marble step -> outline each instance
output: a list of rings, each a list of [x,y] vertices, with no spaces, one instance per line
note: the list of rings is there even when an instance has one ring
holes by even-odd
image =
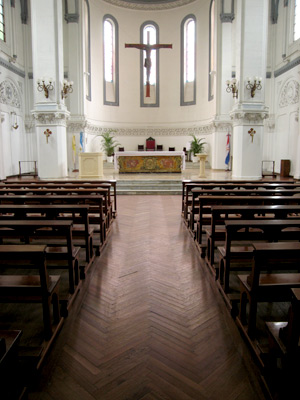
[[[180,180],[176,181],[158,180],[159,181],[151,180],[125,180],[121,181],[117,181],[117,194],[182,194],[182,183]]]

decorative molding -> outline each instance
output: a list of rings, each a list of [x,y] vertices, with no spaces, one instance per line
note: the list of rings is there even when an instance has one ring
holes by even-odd
[[[281,91],[280,93],[279,100],[279,107],[282,108],[286,107],[290,105],[297,104],[299,103],[299,83],[295,80],[289,80],[284,86]]]
[[[279,0],[271,0],[271,18],[272,24],[277,24],[278,18],[278,14]]]
[[[87,125],[87,120],[83,117],[79,116],[75,117],[73,116],[68,120],[67,125],[67,129],[69,133],[74,133],[83,132],[85,129]]]
[[[269,114],[269,115],[266,119],[266,123],[265,121],[267,128],[268,126],[269,131],[273,131],[275,128],[275,120],[276,122],[275,114]]]
[[[171,9],[187,5],[196,1],[197,0],[155,0],[157,1],[151,0],[146,0],[142,1],[142,0],[137,1],[131,0],[103,0],[104,2],[109,3],[113,5],[125,8],[145,11],[148,10],[164,10]]]
[[[21,98],[19,94],[19,92],[15,84],[9,80],[5,80],[0,83],[0,103],[17,108],[21,108]]]
[[[25,72],[16,67],[11,63],[1,58],[0,59],[0,66],[1,66],[18,75],[23,78],[25,78]]]
[[[251,123],[251,124],[262,125],[264,120],[268,117],[269,114],[267,109],[263,110],[258,110],[260,111],[252,110],[234,110],[234,111],[230,113],[230,117],[233,121],[234,125],[243,125]]]
[[[297,58],[289,62],[285,65],[274,72],[274,76],[275,78],[279,76],[292,69],[300,64],[300,57],[297,57]]]
[[[53,111],[46,112],[44,111],[32,111],[32,115],[35,121],[35,126],[48,125],[52,125],[65,126],[67,125],[67,121],[69,118],[69,112]]]
[[[232,13],[223,13],[221,14],[220,15],[220,19],[222,23],[232,23],[233,19],[234,21],[235,15]]]
[[[154,136],[189,136],[193,134],[198,135],[209,135],[214,131],[214,127],[213,123],[201,126],[196,127],[176,128],[106,128],[94,125],[88,122],[87,123],[85,129],[85,133],[93,135],[99,135],[112,129],[114,130],[116,136],[141,136],[145,137]]]
[[[28,20],[28,0],[20,0],[21,8],[21,18],[22,24],[27,24]]]
[[[78,23],[79,19],[79,11],[78,0],[75,0],[75,13],[69,13],[68,10],[68,0],[65,0],[65,13],[64,17],[67,23]]]

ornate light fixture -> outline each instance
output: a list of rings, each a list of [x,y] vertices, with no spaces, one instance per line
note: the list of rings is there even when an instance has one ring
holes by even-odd
[[[231,80],[227,80],[226,83],[227,87],[226,90],[228,93],[232,92],[233,96],[233,98],[238,98],[238,90],[236,84],[236,80],[235,78],[230,81]]]
[[[253,143],[253,138],[256,133],[256,132],[252,127],[248,132],[248,133],[251,137]]]
[[[247,80],[248,84],[247,82],[246,88],[249,90],[251,90],[251,97],[253,98],[255,95],[255,91],[257,90],[261,90],[262,88],[261,84],[262,78],[258,77],[253,77],[252,79],[248,77]],[[253,83],[251,83],[251,80],[253,80]]]
[[[61,92],[62,99],[66,98],[68,93],[72,93],[73,91],[73,81],[68,82],[67,80],[64,80],[63,84],[63,88]]]
[[[53,79],[51,78],[49,78],[48,83],[45,78],[42,78],[37,80],[37,88],[39,92],[40,92],[44,91],[45,97],[48,98],[49,96],[49,90],[53,90],[54,88],[53,83],[52,85]]]

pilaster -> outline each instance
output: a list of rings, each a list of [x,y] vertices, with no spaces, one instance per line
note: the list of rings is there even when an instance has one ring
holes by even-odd
[[[67,110],[61,95],[64,77],[63,62],[63,29],[62,0],[31,0],[32,39],[34,108],[32,112],[35,120],[35,129],[37,138],[38,168],[38,175],[42,178],[59,178],[67,176],[67,151],[66,122],[69,117],[69,113]],[[44,81],[46,86],[49,84],[48,91],[42,87],[42,81]]]

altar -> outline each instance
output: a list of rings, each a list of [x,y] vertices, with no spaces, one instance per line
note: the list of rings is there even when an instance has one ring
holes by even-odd
[[[119,169],[120,173],[157,173],[175,172],[178,173],[185,169],[185,155],[184,151],[128,151],[126,152],[116,152],[114,156],[114,165],[115,169]]]

